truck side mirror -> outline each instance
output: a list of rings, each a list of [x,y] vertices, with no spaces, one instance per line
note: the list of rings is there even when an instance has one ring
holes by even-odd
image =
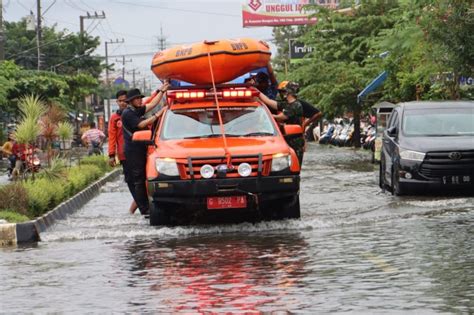
[[[396,126],[393,126],[389,128],[386,131],[387,135],[392,138],[397,136],[398,135],[398,131]]]
[[[150,130],[144,130],[140,131],[137,131],[133,133],[132,140],[134,142],[141,143],[147,145],[151,145],[153,144],[152,135],[152,131]]]
[[[285,136],[300,135],[304,134],[303,133],[302,127],[299,125],[284,125],[284,128]]]

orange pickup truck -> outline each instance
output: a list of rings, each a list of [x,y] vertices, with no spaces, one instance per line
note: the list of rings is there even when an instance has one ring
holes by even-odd
[[[152,203],[150,210],[150,225],[173,225],[188,222],[199,213],[213,211],[236,211],[251,212],[263,219],[300,218],[299,192],[300,182],[300,166],[294,151],[287,144],[284,137],[301,135],[301,127],[297,125],[287,125],[280,128],[266,107],[256,100],[258,93],[255,89],[244,85],[218,85],[215,90],[210,86],[197,86],[176,88],[168,91],[167,96],[168,106],[160,121],[150,130],[135,132],[133,139],[148,144],[147,177],[148,192]]]

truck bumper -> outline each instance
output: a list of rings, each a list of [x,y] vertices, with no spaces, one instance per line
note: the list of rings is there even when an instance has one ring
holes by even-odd
[[[206,208],[207,202],[207,197],[232,196],[247,196],[248,203],[248,208],[256,208],[267,203],[271,203],[287,199],[293,197],[299,193],[300,181],[300,175],[286,175],[284,176],[274,176],[242,178],[216,179],[182,180],[157,180],[148,182],[148,192],[153,201],[162,204],[180,206],[186,208],[192,208],[196,210]]]

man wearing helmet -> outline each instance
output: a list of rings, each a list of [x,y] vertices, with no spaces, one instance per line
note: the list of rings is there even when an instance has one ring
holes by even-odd
[[[281,123],[302,125],[303,109],[302,104],[297,98],[297,94],[299,90],[299,86],[297,83],[289,81],[283,81],[277,86],[282,100],[278,101],[272,100],[263,93],[259,93],[259,99],[272,110],[280,112],[273,115],[276,121]],[[294,149],[301,166],[303,158],[305,141],[302,133],[300,136],[288,138],[286,140],[289,146]]]

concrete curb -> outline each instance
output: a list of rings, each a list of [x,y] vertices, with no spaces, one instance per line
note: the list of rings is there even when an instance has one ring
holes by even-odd
[[[44,231],[58,220],[62,220],[82,207],[94,197],[99,194],[100,188],[102,186],[107,182],[115,179],[122,173],[121,168],[112,171],[90,185],[86,188],[67,200],[63,202],[42,216],[27,222],[15,224],[0,224],[0,247],[5,246],[12,246],[18,244],[41,241],[39,234]]]

